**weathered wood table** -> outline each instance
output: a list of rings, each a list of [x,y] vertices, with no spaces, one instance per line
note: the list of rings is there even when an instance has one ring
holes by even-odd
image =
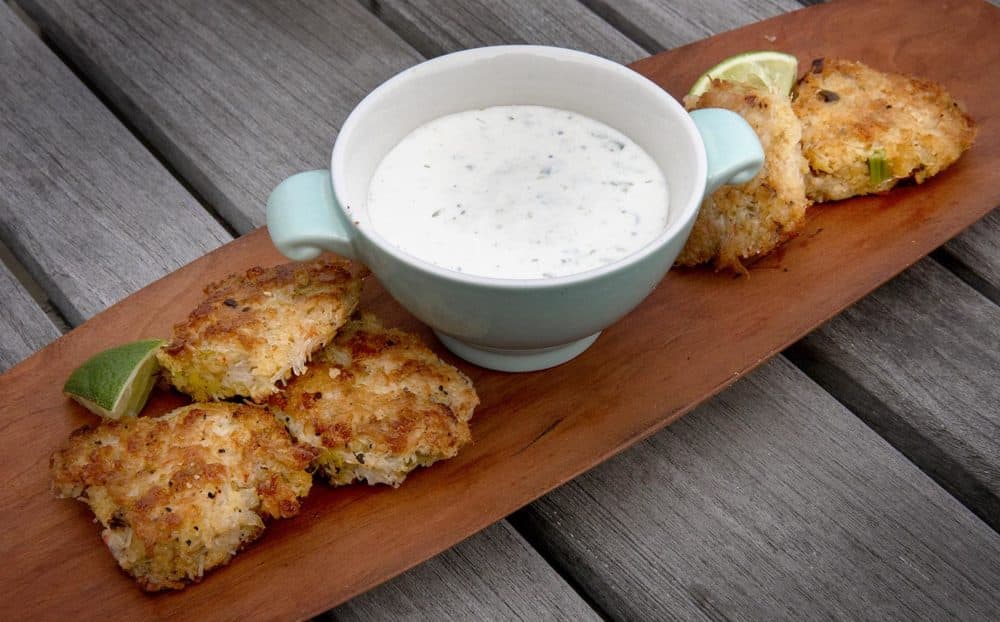
[[[1000,231],[1000,211],[996,211],[679,422],[431,560],[323,615],[335,619],[927,619],[1000,620]],[[263,223],[264,199],[275,184],[292,172],[323,166],[337,129],[353,106],[378,83],[427,57],[479,45],[528,42],[583,49],[624,63],[803,6],[792,0],[658,0],[291,1],[239,0],[130,3],[113,0],[13,0],[0,6],[0,372],[130,293]]]

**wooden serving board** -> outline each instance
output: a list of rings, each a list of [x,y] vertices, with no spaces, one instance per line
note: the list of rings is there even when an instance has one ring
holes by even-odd
[[[315,615],[425,560],[670,423],[976,221],[1000,203],[1000,45],[1000,11],[978,0],[912,3],[905,0],[846,0],[795,12],[640,61],[633,66],[679,97],[703,70],[729,54],[755,49],[779,49],[797,54],[803,71],[818,56],[840,56],[940,81],[964,103],[981,128],[976,145],[953,168],[922,186],[812,209],[804,232],[780,251],[754,264],[748,279],[704,270],[673,271],[641,306],[610,329],[582,357],[552,370],[518,375],[490,372],[457,362],[474,380],[483,401],[473,420],[474,444],[453,460],[413,473],[402,488],[352,486],[334,490],[318,482],[298,517],[272,523],[262,539],[199,584],[175,593],[147,595],[119,570],[100,540],[89,510],[81,503],[56,499],[49,490],[48,458],[72,430],[94,418],[61,395],[61,385],[72,369],[96,351],[140,337],[163,336],[196,305],[203,286],[229,272],[283,261],[261,229],[204,257],[113,306],[0,377],[0,525],[0,619],[83,615],[88,618],[157,618],[179,614],[198,619],[289,618]],[[361,303],[391,324],[417,331],[440,350],[432,336],[370,279]],[[154,413],[179,403],[170,395],[155,398],[150,407]]]

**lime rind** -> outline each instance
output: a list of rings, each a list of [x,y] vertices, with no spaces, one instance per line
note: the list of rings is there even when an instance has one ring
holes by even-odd
[[[63,387],[64,392],[89,410],[103,417],[114,419],[137,415],[145,404],[153,387],[159,367],[156,354],[164,342],[158,339],[149,339],[122,345],[99,353],[84,363],[73,372]]]
[[[751,51],[732,56],[723,60],[700,76],[691,87],[688,96],[698,97],[711,88],[712,79],[720,79],[745,84],[785,95],[789,94],[797,79],[798,61],[794,55],[773,51]]]

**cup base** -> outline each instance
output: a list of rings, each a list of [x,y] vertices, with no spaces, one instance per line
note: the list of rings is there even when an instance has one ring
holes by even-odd
[[[545,369],[562,364],[578,356],[593,344],[601,333],[599,332],[579,340],[555,346],[534,349],[496,348],[469,344],[434,330],[435,333],[444,345],[453,353],[463,359],[481,367],[504,372],[527,372]]]

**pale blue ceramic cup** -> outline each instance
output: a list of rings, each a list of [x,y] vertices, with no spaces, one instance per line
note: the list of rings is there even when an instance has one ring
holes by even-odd
[[[724,183],[744,183],[754,176],[764,161],[761,145],[751,127],[736,114],[713,108],[689,113],[654,82],[617,63],[578,51],[538,46],[497,46],[458,52],[425,62],[394,76],[371,93],[350,113],[335,142],[330,169],[300,173],[282,181],[267,201],[267,226],[277,248],[290,259],[307,260],[327,250],[366,264],[394,298],[434,330],[445,346],[457,355],[480,366],[505,371],[531,371],[560,364],[580,354],[596,340],[602,330],[625,315],[649,295],[666,274],[689,235],[704,195]],[[669,191],[668,226],[653,242],[617,262],[578,274],[546,279],[506,279],[482,277],[444,269],[390,246],[372,227],[365,208],[370,179],[384,156],[416,127],[447,114],[490,106],[530,104],[577,111],[623,132],[650,154],[664,173]]]

